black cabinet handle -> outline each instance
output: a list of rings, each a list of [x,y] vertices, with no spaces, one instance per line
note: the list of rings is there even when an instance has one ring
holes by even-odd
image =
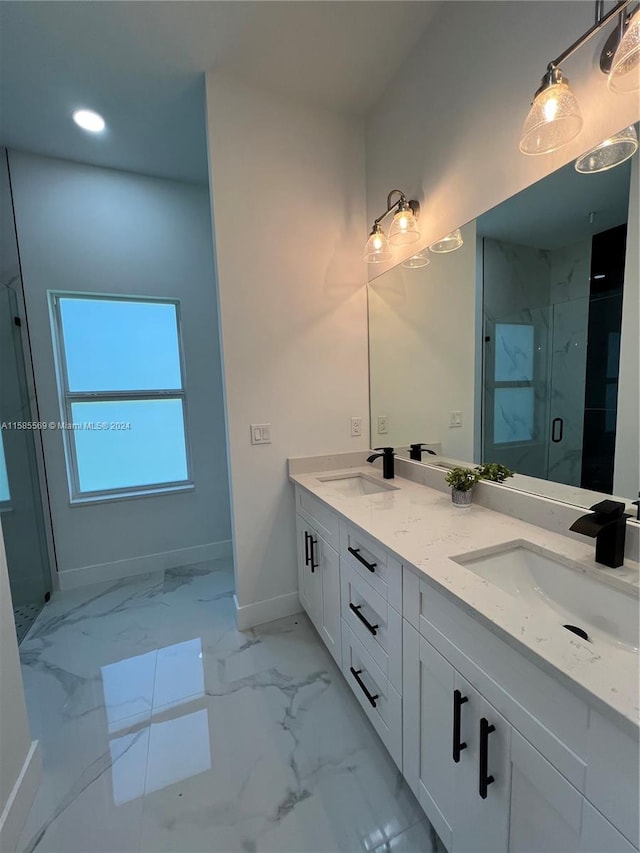
[[[319,563],[316,563],[315,558],[315,553],[314,549],[317,544],[317,539],[314,539],[311,533],[309,537],[310,543],[310,558],[311,572],[314,573],[315,569],[319,567]]]
[[[350,602],[349,607],[355,614],[358,618],[365,626],[374,636],[377,634],[378,625],[372,625],[361,612],[361,605],[354,605]]]
[[[355,549],[349,546],[348,551],[363,565],[371,572],[374,572],[377,565],[377,563],[370,563],[359,554],[360,549]]]
[[[479,766],[479,794],[482,799],[487,799],[487,787],[495,781],[494,777],[488,774],[488,738],[489,734],[495,731],[495,726],[488,723],[487,719],[483,717],[480,721],[480,743]]]
[[[552,422],[552,432],[551,439],[553,443],[560,443],[563,438],[563,419],[559,417],[555,417]],[[556,431],[556,427],[559,427],[559,431]]]
[[[350,670],[351,672],[370,704],[375,708],[376,706],[376,701],[379,697],[377,694],[373,695],[369,692],[364,683],[360,677],[361,670],[355,670],[351,665]]]
[[[460,752],[468,747],[466,742],[460,742],[461,718],[461,706],[468,701],[468,697],[463,697],[460,690],[455,689],[453,696],[453,748],[452,753],[454,762],[457,763],[460,761]]]
[[[310,536],[307,530],[304,531],[305,541],[305,566],[308,566],[310,562],[309,549],[309,544]]]

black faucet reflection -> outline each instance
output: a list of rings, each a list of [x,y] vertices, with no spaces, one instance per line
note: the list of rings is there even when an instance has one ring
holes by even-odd
[[[611,500],[604,500],[591,507],[592,512],[580,517],[571,525],[570,530],[596,539],[595,561],[609,567],[616,568],[623,565],[626,528],[626,520],[629,516],[624,511],[626,507],[624,503]]]
[[[422,461],[422,453],[427,453],[433,455],[437,455],[436,452],[429,448],[423,443],[416,443],[410,445],[409,450],[409,455],[411,460],[418,461]]]
[[[394,447],[383,447],[381,448],[375,448],[375,450],[380,452],[375,453],[367,458],[367,462],[372,463],[379,458],[383,458],[383,479],[394,479]]]

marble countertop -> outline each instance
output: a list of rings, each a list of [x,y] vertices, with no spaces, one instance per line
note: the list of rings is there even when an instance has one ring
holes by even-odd
[[[626,648],[591,644],[567,633],[560,623],[534,615],[531,607],[455,562],[452,558],[519,540],[524,540],[577,563],[584,572],[637,598],[640,586],[638,564],[628,561],[619,569],[607,569],[594,562],[594,540],[579,541],[474,504],[470,508],[460,509],[453,506],[449,494],[399,477],[385,481],[375,467],[368,465],[329,471],[291,474],[289,478],[378,541],[405,565],[415,570],[438,589],[468,610],[495,633],[504,637],[521,651],[627,730],[637,731],[640,719],[638,653]],[[345,496],[334,484],[318,479],[341,474],[353,475],[360,472],[371,479],[392,483],[397,489],[369,495]]]

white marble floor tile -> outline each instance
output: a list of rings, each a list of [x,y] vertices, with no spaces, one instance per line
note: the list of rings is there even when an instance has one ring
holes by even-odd
[[[22,839],[23,850],[41,853],[197,853],[268,853],[327,853],[331,851],[432,850],[430,826],[306,616],[298,615],[242,634],[235,626],[231,561],[215,561],[57,596],[43,611],[20,649],[33,736],[42,740],[44,779]]]

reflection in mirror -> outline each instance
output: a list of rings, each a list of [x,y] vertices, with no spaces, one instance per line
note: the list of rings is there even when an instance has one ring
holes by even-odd
[[[463,247],[447,255],[429,254],[430,264],[419,268],[395,267],[369,284],[371,423],[372,443],[403,447],[424,441],[440,455],[427,457],[432,464],[499,462],[518,472],[508,485],[581,505],[591,505],[602,493],[637,499],[640,486],[638,420],[639,403],[638,196],[638,157],[598,174],[579,174],[571,163],[461,228]]]

